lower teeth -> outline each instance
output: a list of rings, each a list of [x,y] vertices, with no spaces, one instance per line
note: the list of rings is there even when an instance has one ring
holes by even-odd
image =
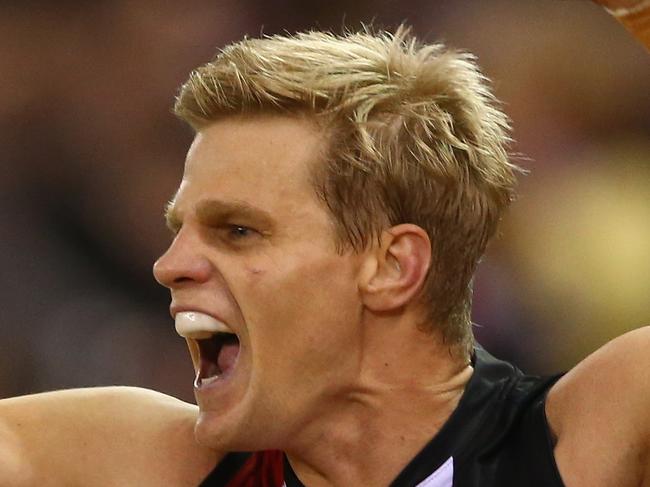
[[[199,387],[210,384],[210,383],[214,382],[220,378],[221,377],[217,375],[209,377],[203,378],[197,376],[194,383],[195,387]]]

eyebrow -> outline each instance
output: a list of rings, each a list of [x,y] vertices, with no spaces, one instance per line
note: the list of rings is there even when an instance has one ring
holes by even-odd
[[[195,208],[195,213],[197,217],[202,223],[209,224],[214,224],[233,219],[242,219],[244,223],[250,222],[265,227],[272,227],[273,218],[270,213],[263,209],[254,206],[246,202],[240,201],[226,201],[214,199],[200,201]],[[170,230],[177,232],[181,227],[183,218],[179,213],[175,205],[175,199],[173,199],[166,205],[165,212],[165,217],[166,223]]]

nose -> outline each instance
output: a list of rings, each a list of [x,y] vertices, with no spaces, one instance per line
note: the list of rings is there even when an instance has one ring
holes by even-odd
[[[153,267],[153,273],[156,280],[162,285],[170,289],[179,287],[185,284],[206,282],[210,278],[212,267],[209,261],[201,252],[199,242],[192,239],[189,235],[184,232],[185,228],[182,228],[167,250],[155,263]]]

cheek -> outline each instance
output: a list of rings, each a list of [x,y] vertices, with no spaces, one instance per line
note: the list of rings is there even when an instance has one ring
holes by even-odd
[[[322,334],[328,330],[334,331],[341,321],[354,321],[360,301],[356,284],[354,263],[339,257],[313,258],[313,256],[299,255],[295,258],[287,258],[286,254],[281,258],[269,259],[264,262],[249,262],[244,266],[243,287],[239,289],[239,302],[245,319],[251,326],[250,333],[255,335],[271,333],[285,335],[288,340],[299,334],[303,340],[322,340]]]
[[[360,340],[358,322],[360,308],[353,268],[333,259],[312,260],[299,264],[292,262],[284,265],[250,266],[246,268],[246,279],[247,292],[241,304],[244,312],[253,353],[253,382],[264,388],[269,384],[273,384],[272,395],[287,404],[301,397],[317,395],[339,383],[347,376]]]
[[[259,282],[266,285],[258,287],[258,295],[266,304],[267,318],[273,320],[265,322],[269,330],[281,336],[284,343],[304,350],[325,349],[342,340],[353,329],[359,302],[355,282],[349,269],[331,262],[312,262],[308,265],[295,268],[283,277],[267,275],[268,279],[261,278]]]

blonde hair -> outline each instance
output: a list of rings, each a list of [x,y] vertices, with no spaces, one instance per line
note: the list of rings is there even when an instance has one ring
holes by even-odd
[[[516,167],[508,161],[508,120],[500,110],[471,54],[450,50],[440,44],[420,45],[403,26],[394,33],[364,31],[339,35],[326,32],[311,32],[244,40],[227,46],[210,62],[194,71],[181,89],[174,108],[176,114],[197,130],[217,119],[234,114],[279,113],[306,113],[322,124],[329,139],[329,152],[314,172],[314,188],[333,216],[340,250],[364,248],[388,226],[411,222],[425,229],[431,240],[433,260],[422,294],[427,306],[427,323],[441,327],[447,342],[467,352],[473,343],[470,318],[472,277],[489,239],[493,236],[503,210],[513,198]]]

